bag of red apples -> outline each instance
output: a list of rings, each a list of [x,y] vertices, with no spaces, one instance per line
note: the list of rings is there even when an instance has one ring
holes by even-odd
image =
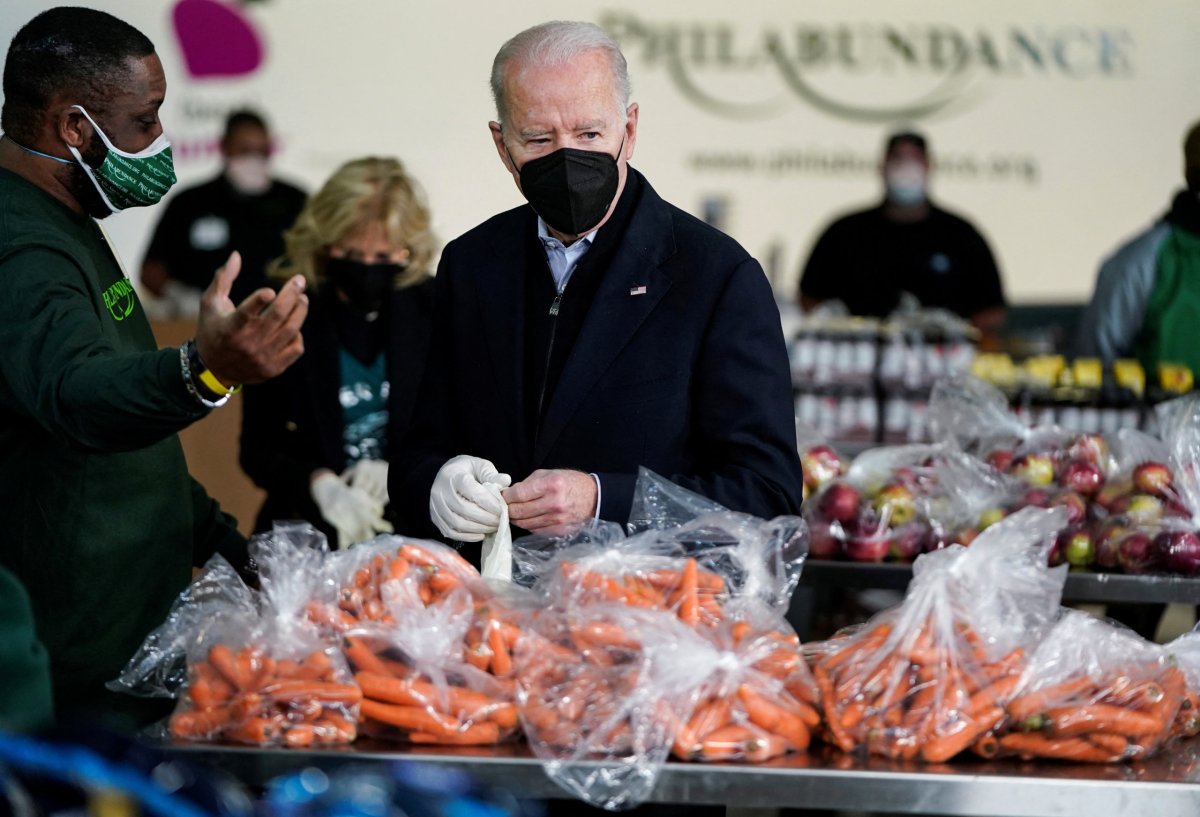
[[[1069,521],[1048,556],[1052,564],[1068,563],[1079,568],[1091,565],[1095,559],[1091,522],[1094,504],[1105,496],[1110,482],[1119,465],[1103,435],[1073,433],[1053,425],[1027,426],[1008,404],[1002,392],[973,376],[940,381],[934,388],[930,400],[930,423],[935,437],[985,462],[989,467],[1015,481],[1017,489],[999,505],[985,509],[980,520],[980,529],[1023,507],[1064,507]]]
[[[828,482],[804,505],[804,516],[810,527],[810,557],[868,562],[892,561],[908,563],[922,553],[939,549],[952,542],[968,543],[985,524],[987,509],[1004,505],[1015,492],[1017,483],[953,447],[941,444],[892,446],[868,450],[855,459],[843,477]]]
[[[1157,571],[1191,576],[1200,573],[1200,397],[1191,395],[1159,405],[1158,410],[1162,440],[1157,440],[1136,432],[1121,432],[1115,445],[1121,465],[1117,475],[1096,498],[1093,509],[1095,561],[1098,567],[1137,574]]]
[[[825,437],[812,427],[797,420],[796,426],[797,442],[801,460],[803,475],[803,500],[806,501],[826,484],[845,473],[847,464]]]

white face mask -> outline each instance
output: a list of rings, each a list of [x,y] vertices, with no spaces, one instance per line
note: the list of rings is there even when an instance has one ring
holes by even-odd
[[[270,176],[269,160],[263,156],[255,154],[248,154],[227,159],[225,170],[225,175],[236,191],[244,195],[251,196],[264,194],[271,186],[272,182]]]
[[[900,205],[912,205],[921,203],[926,199],[927,173],[922,164],[915,161],[899,161],[888,164],[885,169],[885,181],[889,200]]]

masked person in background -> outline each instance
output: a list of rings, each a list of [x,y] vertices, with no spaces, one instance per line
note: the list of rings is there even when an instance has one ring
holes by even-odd
[[[0,151],[0,499],[5,524],[0,564],[28,593],[37,637],[49,655],[54,710],[62,721],[81,714],[117,719],[127,725],[163,714],[162,702],[109,693],[104,688],[168,611],[196,567],[218,552],[239,569],[247,568],[246,544],[231,520],[189,475],[177,432],[224,403],[239,384],[259,382],[283,370],[304,351],[299,331],[308,307],[301,277],[290,282],[278,293],[260,289],[236,307],[228,295],[239,269],[236,253],[217,273],[201,301],[195,339],[177,348],[158,349],[136,294],[98,220],[122,210],[156,203],[174,182],[173,161],[158,115],[167,89],[163,69],[152,43],[136,29],[107,13],[81,8],[56,8],[36,16],[14,36],[4,64]]]
[[[271,176],[272,139],[263,117],[252,110],[239,110],[228,115],[220,145],[223,171],[213,180],[179,192],[170,199],[154,232],[141,269],[141,284],[159,300],[151,304],[154,318],[195,317],[199,298],[211,277],[211,270],[237,249],[242,258],[242,269],[230,293],[235,302],[266,284],[266,265],[284,253],[284,233],[294,222],[305,202],[305,192]]]
[[[306,353],[284,376],[244,391],[241,462],[245,472],[268,493],[257,520],[257,530],[269,530],[274,520],[305,519],[324,531],[332,543],[345,546],[393,529],[387,493],[388,464],[410,421],[427,350],[433,302],[433,282],[428,270],[435,250],[428,209],[418,187],[396,158],[365,158],[345,163],[310,200],[286,238],[287,256],[272,264],[273,277],[303,274],[315,296],[303,331]]]
[[[1184,364],[1200,374],[1200,121],[1191,126],[1183,141],[1185,188],[1174,195],[1169,211],[1148,228],[1119,247],[1100,267],[1093,295],[1080,323],[1076,352],[1081,355],[1098,357],[1109,363],[1120,357],[1137,357],[1148,373],[1156,373],[1159,362]]]
[[[807,312],[823,301],[841,300],[854,315],[886,317],[898,306],[903,292],[911,293],[923,306],[947,309],[972,322],[989,342],[1004,322],[1006,308],[998,267],[985,239],[971,223],[929,201],[930,160],[925,136],[904,130],[888,137],[881,168],[886,197],[880,205],[837,218],[819,237],[802,271],[798,296],[801,305]]]
[[[553,22],[523,31],[499,49],[491,79],[499,119],[489,125],[498,158],[529,203],[498,215],[447,245],[439,266],[430,354],[412,425],[390,476],[391,502],[400,505],[403,532],[472,543],[497,530],[505,510],[515,527],[537,533],[595,517],[623,523],[628,519],[639,465],[735,510],[766,517],[797,511],[803,485],[796,447],[789,367],[777,308],[761,266],[732,239],[664,201],[630,163],[638,136],[638,104],[631,104],[626,62],[614,40],[592,23]]]

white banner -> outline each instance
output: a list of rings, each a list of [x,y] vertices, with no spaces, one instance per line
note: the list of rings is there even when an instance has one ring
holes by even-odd
[[[216,141],[225,113],[244,104],[262,108],[277,131],[280,174],[313,189],[343,160],[365,154],[399,155],[429,193],[438,235],[444,242],[521,198],[496,157],[486,126],[494,114],[488,86],[491,59],[502,41],[526,26],[551,18],[594,19],[619,38],[628,59],[642,122],[634,162],[663,196],[695,214],[716,219],[765,264],[779,291],[790,294],[813,240],[835,215],[879,200],[877,164],[884,135],[896,124],[911,124],[928,134],[937,165],[933,195],[942,205],[975,221],[999,259],[1009,298],[1014,301],[1085,300],[1099,260],[1115,246],[1162,214],[1182,180],[1181,140],[1200,112],[1194,81],[1200,74],[1200,4],[1192,0],[1064,0],[1053,4],[1029,0],[791,3],[765,1],[663,0],[651,4],[577,1],[418,3],[389,0],[116,0],[94,3],[140,27],[156,44],[170,83],[162,118],[175,146],[181,186],[217,172]],[[158,210],[123,212],[107,225],[132,266],[137,267]],[[19,26],[52,3],[5,0],[0,38],[6,45]]]

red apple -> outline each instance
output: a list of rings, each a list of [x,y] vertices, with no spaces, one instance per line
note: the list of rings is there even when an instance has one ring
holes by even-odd
[[[926,549],[927,539],[927,530],[919,524],[905,526],[893,534],[889,550],[889,558],[894,561],[905,562],[911,562]]]
[[[1125,572],[1133,574],[1143,573],[1157,568],[1159,564],[1158,553],[1150,536],[1146,532],[1136,531],[1121,539],[1118,551],[1118,561],[1120,566]]]
[[[1049,507],[1051,495],[1048,491],[1042,488],[1031,488],[1024,493],[1017,504],[1017,509],[1024,507]]]
[[[894,482],[886,485],[877,493],[873,500],[873,507],[883,520],[892,527],[899,527],[912,520],[916,512],[916,504],[911,490],[903,484]]]
[[[1058,492],[1049,502],[1049,507],[1064,507],[1068,512],[1068,525],[1080,525],[1085,520],[1087,513],[1087,501],[1082,494],[1069,490]]]
[[[1088,460],[1076,458],[1069,460],[1059,468],[1058,479],[1063,486],[1086,496],[1090,496],[1098,491],[1104,482],[1105,476],[1103,470],[1095,463]]]
[[[1099,434],[1082,434],[1069,446],[1068,455],[1073,458],[1085,459],[1099,466],[1103,465],[1109,454],[1109,448],[1106,440]]]
[[[818,512],[827,519],[845,523],[852,521],[858,516],[861,504],[861,493],[851,485],[845,482],[833,482],[826,486],[818,499]]]
[[[1166,569],[1171,572],[1190,576],[1200,572],[1200,537],[1194,531],[1165,531],[1156,536],[1154,542],[1159,558]]]
[[[1052,483],[1054,479],[1054,466],[1050,457],[1044,454],[1028,454],[1018,457],[1012,464],[1011,473],[1033,487],[1043,487]]]
[[[891,537],[887,535],[886,530],[873,533],[850,535],[845,542],[844,552],[848,559],[858,562],[882,562],[887,556],[891,547]]]
[[[1132,477],[1134,486],[1143,493],[1162,497],[1172,484],[1173,478],[1171,471],[1165,464],[1152,461],[1139,464],[1134,470]]]
[[[1014,457],[1013,451],[1006,449],[995,449],[987,454],[985,459],[988,464],[995,469],[1002,472],[1007,472],[1013,463]]]
[[[836,523],[831,524],[823,520],[812,520],[809,526],[810,535],[809,554],[810,558],[825,559],[836,559],[842,551],[841,539],[842,532],[840,524]]]
[[[801,457],[805,484],[812,488],[818,488],[843,473],[843,463],[834,450],[826,445],[818,445],[806,450]]]
[[[1119,544],[1122,538],[1132,532],[1120,520],[1110,519],[1100,525],[1094,537],[1096,553],[1096,564],[1101,567],[1110,570],[1118,567]]]
[[[1131,480],[1123,479],[1114,481],[1107,481],[1097,492],[1092,500],[1094,504],[1110,513],[1114,513],[1113,507],[1120,499],[1124,495],[1132,493],[1133,488]]]

